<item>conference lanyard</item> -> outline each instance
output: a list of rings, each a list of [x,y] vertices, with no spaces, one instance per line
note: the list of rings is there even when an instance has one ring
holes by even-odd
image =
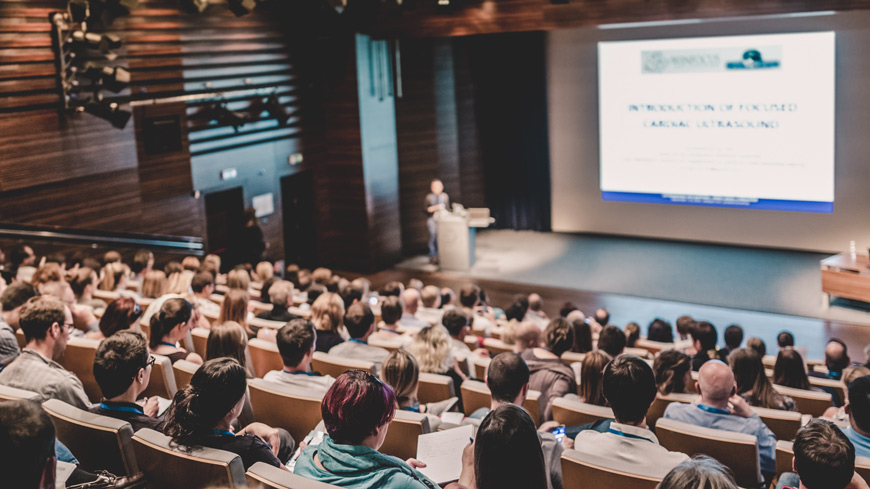
[[[284,370],[282,370],[283,373],[291,375],[299,375],[316,376],[316,374],[309,372],[299,371],[295,372],[291,372]]]
[[[732,414],[728,410],[714,407],[701,404],[697,404],[698,408],[710,413],[719,414],[724,414],[728,415]]]
[[[177,344],[175,344],[167,342],[160,342],[161,345],[169,346],[175,348],[177,348]]]
[[[632,439],[638,439],[650,442],[652,443],[652,440],[644,437],[624,432],[611,427],[607,432],[614,434],[618,436],[624,437]]]
[[[230,431],[226,430],[214,429],[216,430],[213,430],[214,435],[234,436],[236,435]]]
[[[100,408],[107,410],[125,412],[130,412],[140,414],[144,412],[141,410],[133,407],[127,406],[109,406],[104,403],[100,403]]]
[[[369,344],[365,341],[355,338],[350,338],[348,341],[362,344],[366,345]]]

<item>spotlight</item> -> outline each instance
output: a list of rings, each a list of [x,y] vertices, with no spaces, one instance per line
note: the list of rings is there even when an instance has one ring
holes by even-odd
[[[74,45],[82,46],[87,48],[100,50],[104,54],[111,50],[120,48],[122,43],[121,38],[115,35],[87,32],[81,29],[78,29],[71,32],[71,38]]]
[[[119,129],[124,129],[130,118],[132,113],[116,103],[112,102],[108,102],[100,99],[101,100],[92,100],[87,102],[84,107],[84,111],[90,114],[110,122],[113,126]]]
[[[458,0],[435,0],[436,4],[436,10],[440,13],[452,13],[456,4]]]
[[[247,14],[255,8],[257,4],[256,0],[228,0],[229,8],[237,17],[240,17]]]
[[[209,5],[209,0],[181,0],[181,5],[184,10],[195,13],[203,13]]]
[[[130,73],[125,69],[121,67],[102,66],[89,62],[82,71],[82,75],[89,79],[94,83],[111,91],[117,93],[123,90],[129,86],[131,79]]]

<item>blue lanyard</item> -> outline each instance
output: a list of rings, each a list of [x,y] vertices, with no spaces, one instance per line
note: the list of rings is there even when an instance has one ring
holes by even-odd
[[[633,439],[638,439],[650,442],[652,443],[652,440],[636,435],[624,432],[611,427],[608,432],[619,436],[628,438]]]
[[[177,344],[169,343],[170,342],[165,342],[161,341],[160,344],[162,345],[169,346],[175,348],[177,348]]]
[[[389,332],[390,333],[401,335],[402,333],[398,331],[386,328],[384,328],[379,331]]]
[[[214,435],[234,436],[236,435],[231,432],[232,431],[215,429],[216,430],[213,430]]]
[[[368,344],[367,342],[356,338],[351,338],[347,341],[354,342],[366,345]]]
[[[283,373],[291,375],[299,375],[316,376],[316,374],[309,372],[300,371],[294,372],[290,372],[286,370],[282,370]]]
[[[420,413],[420,405],[419,403],[415,403],[414,405],[401,408],[401,410],[413,412],[418,413]]]
[[[126,412],[131,412],[140,414],[144,414],[142,410],[133,407],[127,406],[109,406],[104,403],[100,403],[100,407],[106,410]]]
[[[724,414],[728,415],[732,414],[728,410],[714,407],[701,404],[697,404],[698,408],[710,413],[719,414]]]

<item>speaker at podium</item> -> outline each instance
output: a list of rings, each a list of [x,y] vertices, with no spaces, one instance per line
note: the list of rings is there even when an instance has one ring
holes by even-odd
[[[490,216],[490,210],[486,208],[472,208],[466,209],[459,204],[453,204],[452,211],[443,211],[436,213],[435,218],[438,223],[437,239],[438,243],[439,261],[441,269],[451,271],[469,271],[474,264],[475,258],[475,245],[476,229],[489,227],[495,221]]]

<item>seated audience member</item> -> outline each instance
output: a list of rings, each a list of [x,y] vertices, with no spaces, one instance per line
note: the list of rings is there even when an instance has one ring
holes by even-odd
[[[610,325],[611,326],[606,326],[600,331],[597,345],[597,349],[606,353],[612,358],[616,358],[623,353],[626,346],[626,336],[618,327]]]
[[[776,442],[776,438],[745,400],[737,394],[737,387],[732,370],[723,361],[711,360],[704,364],[699,372],[698,389],[700,399],[697,404],[672,403],[665,409],[664,417],[698,426],[754,435],[757,441],[761,469],[767,479],[775,470],[774,454]]]
[[[386,283],[379,293],[380,296],[391,296],[400,297],[405,288],[403,283],[398,281],[392,281],[387,283]]]
[[[516,353],[521,353],[527,350],[540,346],[542,331],[538,325],[532,322],[523,322],[518,324],[513,332],[514,337],[513,350]]]
[[[755,351],[759,356],[763,358],[766,354],[766,346],[763,340],[759,338],[755,337],[750,337],[746,342],[746,347],[751,349]]]
[[[571,323],[573,327],[574,341],[571,351],[577,353],[587,353],[593,351],[593,345],[592,332],[591,328],[584,318],[575,318],[573,319],[568,319]]]
[[[677,318],[676,325],[677,332],[680,340],[691,340],[691,331],[694,320],[691,316],[684,315]]]
[[[568,301],[564,302],[559,312],[560,316],[567,319],[569,314],[574,311],[579,311],[579,307],[573,302]]]
[[[217,358],[222,358],[226,357],[235,359],[239,364],[249,370],[249,377],[251,377],[249,367],[247,364],[247,346],[248,342],[247,335],[242,326],[233,321],[229,321],[212,327],[207,338],[206,345],[206,361]]]
[[[831,337],[825,349],[825,364],[828,371],[824,373],[812,370],[807,375],[818,378],[826,378],[836,380],[842,380],[843,370],[851,364],[845,343],[841,340]],[[832,402],[835,407],[841,406],[840,397],[836,390],[831,387],[821,387],[822,390],[832,394]]]
[[[737,393],[751,406],[790,411],[796,411],[795,402],[791,397],[778,393],[773,387],[766,375],[764,366],[760,357],[752,349],[739,349],[729,354],[729,363],[733,371],[737,388]]]
[[[270,262],[266,261],[262,261],[257,263],[255,269],[255,273],[257,280],[261,285],[274,276],[274,267]]]
[[[692,367],[694,371],[699,371],[700,367],[707,361],[717,357],[716,347],[717,339],[717,333],[713,324],[705,321],[699,321],[692,324],[690,332],[693,344],[692,345],[696,352],[692,359]]]
[[[280,280],[280,277],[272,276],[262,283],[260,290],[259,301],[263,303],[270,303],[269,291],[272,285]]]
[[[656,358],[653,364],[653,369],[658,392],[662,395],[689,393],[692,385],[691,368],[691,358],[687,355],[676,350],[667,350],[660,353]]]
[[[441,321],[444,310],[440,309],[441,303],[441,290],[436,286],[430,285],[423,288],[420,294],[420,306],[417,310],[415,316],[428,324],[432,325],[441,323]]]
[[[403,306],[403,313],[399,322],[400,326],[407,328],[423,328],[430,325],[429,323],[417,317],[416,314],[419,307],[420,294],[415,288],[407,288],[401,295],[401,302]]]
[[[813,420],[798,431],[793,446],[794,453],[792,466],[796,473],[788,472],[781,475],[777,485],[777,489],[791,488],[796,489],[843,489],[847,488],[864,489],[868,487],[866,483],[855,471],[856,450],[836,425],[825,420]]]
[[[402,305],[397,296],[388,296],[383,298],[381,305],[381,312],[382,322],[379,326],[379,328],[371,337],[381,340],[388,341],[402,341],[404,338],[399,330],[399,323],[402,313]]]
[[[682,463],[672,469],[664,478],[656,489],[687,489],[691,488],[704,489],[739,489],[729,469],[714,459],[703,455],[698,455],[693,458]]]
[[[523,320],[526,321],[531,321],[537,324],[543,329],[549,324],[550,320],[546,313],[543,310],[543,301],[540,295],[536,293],[533,293],[528,296],[528,309]]]
[[[674,341],[673,334],[673,330],[671,324],[659,318],[655,318],[648,326],[647,340],[665,343],[671,343]]]
[[[230,289],[225,295],[224,301],[222,302],[218,319],[215,324],[220,324],[231,321],[240,324],[244,329],[249,339],[256,338],[261,328],[255,327],[248,324],[248,318],[253,317],[249,310],[249,296],[247,292],[240,289]]]
[[[34,286],[41,291],[41,287],[45,284],[51,282],[59,282],[64,280],[64,272],[58,264],[54,263],[46,263],[37,268],[30,282]]]
[[[595,312],[592,318],[593,326],[597,325],[599,330],[609,325],[610,321],[610,314],[608,310],[604,308],[598,308]]]
[[[323,286],[327,286],[332,278],[333,274],[331,270],[323,267],[319,267],[314,270],[311,275],[313,282]]]
[[[551,321],[544,333],[544,346],[527,349],[521,353],[521,357],[525,360],[531,372],[530,381],[530,388],[541,392],[540,401],[542,407],[540,415],[540,423],[552,420],[552,403],[557,398],[576,393],[576,379],[573,369],[562,361],[560,357],[566,351],[570,350],[573,344],[573,327],[564,319],[558,318]]]
[[[508,344],[515,344],[517,341],[517,335],[526,314],[526,309],[521,301],[515,301],[504,310],[505,316],[506,324],[500,328],[500,333],[501,341]],[[526,323],[537,325],[536,323],[530,321]],[[543,329],[538,327],[539,330]]]
[[[717,357],[724,362],[726,362],[730,353],[740,348],[744,335],[743,330],[739,325],[733,324],[726,328],[723,334],[725,345],[725,347],[718,350]]]
[[[15,274],[15,279],[19,282],[30,282],[36,270],[37,258],[32,248],[27,245],[19,245],[12,249],[10,253],[10,259],[9,270]]]
[[[152,270],[145,274],[140,291],[141,297],[155,299],[165,294],[168,289],[168,283],[166,275],[162,270]]]
[[[870,376],[870,368],[863,366],[851,366],[844,369],[842,380],[844,387],[844,398],[848,401],[849,397],[848,388],[852,381],[865,376]],[[839,425],[848,424],[849,418],[844,406],[836,407],[832,406],[826,410],[822,417],[831,419]],[[820,388],[814,387],[813,390],[821,391]]]
[[[311,320],[314,324],[317,330],[316,347],[316,351],[321,351],[327,353],[330,349],[344,341],[347,334],[343,324],[345,309],[341,297],[337,294],[330,292],[325,292],[316,299],[311,308]]]
[[[660,446],[656,437],[646,426],[646,413],[656,397],[657,391],[653,371],[645,361],[636,356],[624,355],[607,364],[603,374],[603,392],[614,414],[615,420],[611,423],[607,432],[591,430],[583,431],[576,436],[574,449],[584,453],[595,454],[639,468],[643,473],[663,477],[674,467],[688,459],[687,455],[677,452],[671,452]]]
[[[435,489],[439,486],[413,468],[424,465],[413,459],[404,462],[397,458],[378,452],[385,439],[390,423],[394,417],[396,401],[393,389],[369,373],[359,370],[352,370],[341,374],[322,400],[322,416],[328,435],[319,445],[306,447],[297,461],[294,472],[304,477],[340,487],[358,489]]]
[[[293,285],[288,281],[279,280],[273,284],[269,289],[269,300],[272,305],[272,310],[262,312],[256,317],[263,319],[285,322],[300,318],[300,317],[289,312],[287,309],[293,305]]]
[[[20,489],[55,489],[56,470],[55,437],[55,428],[49,416],[37,402],[20,400],[0,403],[0,470],[2,470],[4,487]]]
[[[444,286],[441,290],[441,309],[446,309],[450,307],[456,307],[457,299],[455,292],[450,288]]]
[[[551,487],[538,432],[530,415],[523,408],[510,404],[505,404],[491,411],[482,421],[472,444],[466,447],[462,457],[463,465],[459,483],[467,487],[479,489],[525,488],[532,489],[544,489]]]
[[[626,338],[626,347],[630,348],[634,348],[638,339],[640,338],[640,327],[637,323],[631,322],[626,325],[624,329],[624,333]]]
[[[208,272],[199,272],[194,275],[191,281],[191,288],[193,295],[192,299],[194,300],[196,305],[203,315],[213,318],[219,316],[220,312],[220,306],[210,299],[211,296],[214,292],[214,288],[215,280],[214,275]]]
[[[348,283],[346,282],[340,287],[339,294],[342,298],[346,311],[354,302],[361,302],[365,299],[367,300],[370,287],[370,282],[366,279],[360,278]]]
[[[792,348],[784,348],[779,351],[774,368],[773,383],[779,385],[798,389],[807,390],[811,388],[806,371],[806,367],[800,353]]]
[[[489,333],[495,325],[495,320],[493,315],[483,310],[484,307],[481,301],[482,290],[476,284],[467,284],[460,289],[459,298],[459,302],[465,313],[471,318],[472,332],[482,332],[483,336],[489,336]]]
[[[0,368],[6,366],[19,355],[20,350],[15,332],[20,326],[19,321],[20,308],[31,298],[38,295],[37,290],[30,283],[18,282],[7,286],[0,295],[0,310],[2,314],[0,318]]]
[[[296,443],[286,431],[272,428],[261,423],[253,423],[234,433],[231,426],[242,412],[246,395],[246,370],[232,358],[219,358],[207,362],[194,373],[188,386],[176,393],[172,404],[166,414],[165,433],[172,438],[172,442],[187,450],[202,446],[228,451],[239,455],[246,470],[258,461],[286,470],[285,464],[292,455]]]
[[[150,325],[149,350],[153,353],[168,357],[172,363],[182,359],[198,364],[202,364],[203,360],[199,355],[193,352],[189,352],[177,345],[185,338],[186,333],[192,328],[193,306],[184,299],[174,298],[165,301],[158,313],[151,317]]]
[[[103,340],[122,330],[127,330],[137,322],[142,314],[141,308],[133,299],[126,297],[121,297],[113,301],[108,305],[99,321],[99,330],[86,333],[85,337],[90,339]]]
[[[373,364],[372,372],[377,376],[384,361],[389,354],[388,350],[368,344],[368,338],[375,331],[374,316],[368,304],[357,302],[349,307],[344,318],[344,324],[350,336],[349,340],[338,344],[329,350],[329,354],[344,358],[369,362]]]
[[[603,406],[607,406],[607,401],[603,394],[603,373],[606,366],[612,359],[607,353],[600,351],[595,351],[587,354],[584,358],[580,372],[580,383],[578,395],[585,403]]]
[[[93,370],[94,376],[103,396],[101,403],[90,408],[90,412],[130,422],[134,432],[142,428],[148,428],[162,432],[164,421],[163,417],[157,417],[158,397],[146,398],[141,405],[136,402],[141,394],[147,389],[151,376],[154,357],[149,354],[145,337],[142,333],[135,331],[120,331],[105,339],[99,346],[95,355]]]
[[[789,347],[793,348],[795,344],[795,340],[793,334],[788,331],[781,331],[777,336],[777,341],[779,349],[784,349]]]
[[[312,284],[306,289],[299,289],[304,290],[307,297],[306,304],[301,307],[308,307],[309,309],[320,295],[328,291],[324,287],[317,284]]]
[[[422,281],[416,278],[413,278],[409,280],[407,288],[414,289],[415,289],[419,292],[421,292],[424,287],[424,285]]]
[[[317,333],[312,322],[305,319],[296,319],[289,322],[278,331],[276,339],[279,352],[284,366],[281,371],[273,370],[264,375],[264,380],[301,388],[307,391],[314,391],[322,397],[336,380],[328,375],[321,375],[315,372],[311,372],[311,361],[314,352]]]
[[[131,265],[131,271],[134,276],[131,281],[141,284],[146,273],[152,270],[154,265],[154,256],[151,251],[142,249],[136,252]]]
[[[236,268],[227,273],[227,287],[231,289],[239,289],[248,292],[250,287],[250,275],[248,271],[243,268]]]
[[[450,338],[444,327],[440,326],[429,326],[421,330],[405,348],[410,353],[415,357],[421,372],[438,374],[450,376],[453,380],[455,386],[459,386],[465,379],[451,354]],[[461,396],[456,388],[457,394],[461,401]]]
[[[48,296],[39,296],[29,299],[21,308],[19,314],[19,324],[24,333],[27,343],[20,355],[0,372],[0,385],[36,392],[45,400],[58,399],[81,409],[89,409],[90,402],[78,377],[65,369],[57,362],[64,354],[72,327],[72,316],[68,308],[56,298]]]
[[[479,348],[472,351],[464,341],[464,339],[470,331],[470,326],[469,317],[462,310],[453,308],[444,312],[441,322],[449,334],[451,339],[451,356],[458,362],[465,362],[470,356],[475,355],[489,357],[489,352],[484,348]]]
[[[118,261],[116,262],[111,262],[105,265],[102,272],[102,280],[99,285],[99,289],[105,291],[112,291],[119,292],[122,296],[135,297],[138,295],[126,289],[131,274],[129,266]]]
[[[864,376],[853,380],[848,386],[848,403],[845,407],[846,413],[849,419],[849,426],[844,431],[847,438],[851,441],[855,448],[855,452],[857,456],[866,457],[870,457],[870,376]]]
[[[68,281],[76,297],[76,303],[80,305],[88,306],[94,309],[104,309],[107,305],[105,301],[93,297],[93,293],[97,288],[99,280],[97,273],[92,269],[88,267],[82,267],[77,270]]]
[[[426,414],[432,431],[436,431],[442,423],[439,415],[456,404],[457,399],[453,398],[433,403],[420,404],[418,399],[419,377],[419,367],[414,356],[401,348],[390,353],[383,365],[381,379],[393,388],[396,396],[396,407],[400,410]]]

